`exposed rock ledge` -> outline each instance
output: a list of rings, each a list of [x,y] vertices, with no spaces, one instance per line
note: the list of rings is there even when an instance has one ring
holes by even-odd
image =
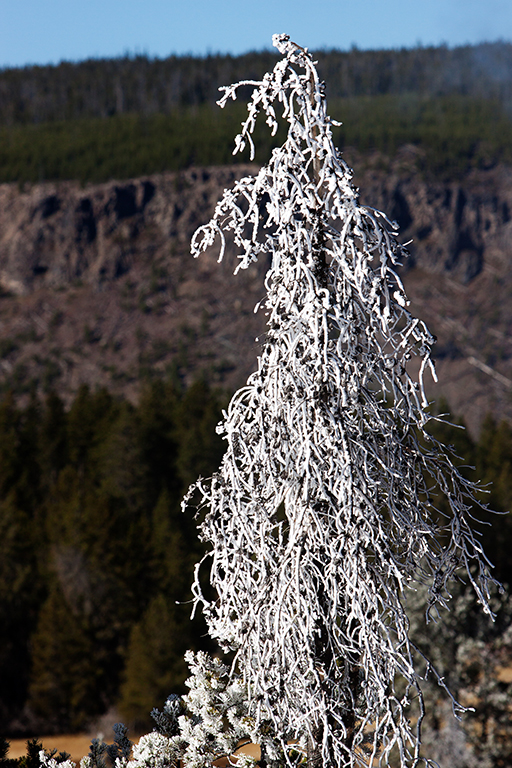
[[[178,366],[179,373],[190,377],[204,369],[216,381],[233,388],[253,369],[258,348],[253,339],[263,330],[264,317],[251,311],[263,292],[264,263],[232,278],[232,264],[217,265],[211,253],[194,263],[188,254],[189,239],[196,226],[207,221],[223,189],[255,166],[234,167],[199,169],[85,187],[73,182],[35,184],[20,191],[16,185],[0,185],[0,283],[6,295],[0,300],[0,381],[28,390],[31,380],[41,389],[53,387],[69,398],[80,383],[106,384],[135,398],[140,374]],[[454,411],[465,415],[474,430],[485,412],[492,409],[498,416],[512,417],[512,170],[503,166],[473,173],[457,183],[425,182],[414,170],[414,150],[406,148],[386,170],[379,169],[379,158],[347,157],[360,171],[356,177],[363,202],[383,210],[400,224],[403,241],[413,240],[405,280],[414,313],[424,318],[438,337],[439,391],[448,397]]]

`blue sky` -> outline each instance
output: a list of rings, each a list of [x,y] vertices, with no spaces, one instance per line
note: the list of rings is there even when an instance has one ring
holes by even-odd
[[[273,32],[288,32],[297,43],[313,48],[332,47],[347,49],[354,44],[363,49],[447,43],[451,46],[497,39],[512,40],[512,0],[0,0],[0,66],[20,66],[32,63],[56,63],[60,61],[138,53],[164,57],[170,54],[222,52],[238,53],[269,47]]]

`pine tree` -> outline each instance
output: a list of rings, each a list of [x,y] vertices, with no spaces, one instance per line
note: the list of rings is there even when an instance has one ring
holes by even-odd
[[[480,477],[490,493],[488,502],[492,508],[504,513],[512,509],[512,427],[504,421],[498,424],[489,415],[483,422],[476,451],[475,464]],[[482,541],[494,565],[496,577],[503,583],[512,584],[512,565],[509,548],[512,534],[512,519],[509,513],[499,517],[497,522],[490,526],[491,514],[487,513],[483,518],[487,523],[482,532]]]
[[[164,702],[170,690],[182,693],[184,682],[187,676],[187,668],[183,656],[191,640],[190,623],[185,612],[166,596],[160,593],[153,598],[140,622],[135,625],[132,631],[128,649],[124,683],[121,689],[120,710],[129,723],[139,731],[150,723],[150,713],[154,706]]]
[[[41,582],[37,559],[36,538],[33,534],[34,524],[27,514],[16,506],[14,492],[5,498],[0,498],[0,714],[1,722],[8,723],[20,714],[25,702],[30,670],[30,639],[35,629],[40,602],[44,597],[44,586]]]
[[[88,621],[81,615],[72,612],[61,590],[56,585],[41,609],[37,630],[33,636],[32,674],[28,704],[37,717],[41,717],[47,728],[72,732],[84,727],[89,717],[100,714],[103,710],[102,694],[104,687],[101,666],[95,654],[93,635]]]
[[[470,524],[477,489],[457,471],[448,451],[426,429],[432,418],[424,388],[425,373],[435,374],[431,351],[434,339],[424,324],[412,316],[397,269],[405,252],[397,237],[397,228],[382,212],[360,206],[350,171],[333,144],[324,91],[310,53],[278,34],[273,41],[284,57],[261,82],[246,81],[225,88],[220,105],[236,97],[239,86],[254,86],[235,152],[250,144],[257,114],[264,112],[273,133],[279,128],[274,104],[280,101],[288,128],[287,139],[255,177],[245,177],[224,193],[209,224],[197,230],[191,245],[195,257],[221,239],[221,261],[228,237],[239,250],[237,272],[268,253],[273,261],[266,278],[268,327],[256,371],[232,399],[219,430],[228,444],[220,469],[210,480],[198,479],[184,500],[185,507],[199,496],[198,507],[208,510],[199,532],[209,547],[210,579],[217,595],[212,602],[202,594],[198,575],[194,584],[196,604],[203,606],[211,635],[233,659],[229,675],[245,685],[252,733],[274,732],[289,763],[299,744],[310,766],[373,766],[376,759],[418,765],[424,707],[421,686],[422,655],[410,639],[406,595],[419,584],[428,584],[427,620],[449,601],[449,582],[462,566],[485,611],[489,612],[489,566]],[[444,517],[438,503],[442,495],[447,498],[449,515]]]

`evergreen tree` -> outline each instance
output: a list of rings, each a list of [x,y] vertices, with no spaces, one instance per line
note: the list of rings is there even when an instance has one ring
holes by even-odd
[[[30,639],[35,629],[40,602],[44,597],[44,588],[39,577],[37,542],[33,535],[33,526],[27,513],[17,508],[13,493],[0,500],[0,719],[3,724],[0,728],[0,732],[5,729],[8,723],[19,715],[26,700],[30,669]]]
[[[84,728],[91,716],[101,713],[104,707],[101,667],[95,654],[91,629],[83,614],[71,610],[59,587],[55,586],[41,609],[37,630],[33,636],[32,677],[29,693],[29,705],[36,715],[42,719],[47,728],[72,732]]]
[[[278,128],[274,102],[282,103],[289,137],[257,176],[241,179],[218,204],[211,222],[198,230],[191,244],[196,256],[221,238],[221,259],[227,232],[240,250],[238,271],[268,252],[273,262],[266,279],[268,327],[257,370],[231,400],[220,429],[228,445],[219,471],[208,481],[198,480],[183,503],[199,492],[207,512],[199,531],[209,546],[210,576],[217,598],[208,601],[196,579],[196,602],[203,605],[212,638],[235,657],[228,676],[245,684],[252,733],[264,738],[269,726],[289,763],[298,743],[307,755],[308,766],[362,766],[397,759],[401,766],[418,764],[424,710],[421,683],[421,655],[410,638],[405,604],[410,587],[428,584],[427,619],[450,599],[449,582],[462,565],[485,611],[490,612],[488,564],[470,524],[476,488],[457,471],[446,449],[427,432],[431,415],[422,382],[426,371],[434,372],[431,354],[433,339],[425,325],[410,315],[397,267],[404,253],[393,226],[382,213],[361,207],[349,171],[334,146],[321,83],[310,54],[279,34],[274,41],[284,58],[263,80],[226,87],[220,105],[235,97],[239,85],[254,85],[248,116],[236,141],[236,151],[249,144],[258,112],[264,112],[273,131]],[[450,505],[448,518],[437,508],[437,495],[442,493]],[[201,761],[200,725],[192,754]],[[419,377],[412,375],[419,358]]]
[[[176,416],[177,424],[177,434],[179,438],[179,448],[176,460],[176,466],[182,485],[180,489],[182,495],[198,474],[209,475],[218,464],[222,456],[224,448],[222,439],[216,435],[215,428],[218,422],[223,400],[221,393],[212,390],[206,381],[200,380],[190,386],[182,396]],[[196,535],[194,530],[194,540]]]
[[[51,493],[51,489],[57,481],[59,474],[69,461],[69,441],[67,416],[63,401],[52,391],[47,397],[38,420],[38,461],[45,495]]]
[[[191,596],[190,586],[192,582],[194,566],[200,551],[197,540],[191,536],[184,517],[171,499],[168,493],[165,489],[161,494],[152,514],[151,533],[151,567],[160,590],[174,600],[188,600]]]
[[[151,516],[150,570],[154,580],[154,594],[146,611],[131,633],[119,706],[124,717],[138,728],[149,725],[149,713],[156,704],[164,701],[169,692],[183,694],[187,668],[183,658],[185,650],[212,647],[211,641],[205,640],[206,629],[202,615],[190,620],[191,585],[196,561],[205,552],[198,541],[194,521],[181,513],[178,501],[193,476],[199,473],[210,474],[222,456],[222,442],[215,434],[214,428],[219,418],[219,396],[200,380],[180,395],[162,383],[155,383],[144,394],[139,407],[143,454],[150,472],[153,490],[162,489]]]
[[[178,448],[178,436],[176,431],[178,424],[177,412],[180,394],[172,383],[157,380],[143,388],[137,410],[137,441],[140,447],[140,460],[145,468],[147,488],[148,511],[153,509],[162,491],[166,490],[173,497],[179,496],[179,480],[176,468],[176,459]]]
[[[150,713],[155,706],[164,702],[170,691],[181,694],[185,692],[184,684],[188,671],[184,658],[185,651],[193,644],[188,610],[184,610],[165,594],[158,593],[151,601],[140,622],[136,624],[132,630],[125,669],[125,679],[121,689],[121,696],[119,706],[121,713],[132,727],[139,731],[151,725]]]
[[[37,461],[38,446],[37,431],[39,413],[33,401],[24,410],[17,407],[12,396],[8,394],[0,404],[0,716],[5,725],[20,714],[26,699],[30,668],[30,637],[35,629],[40,602],[45,599],[45,589],[40,577],[42,528],[38,513],[40,498],[40,473]]]
[[[492,417],[487,417],[482,425],[476,451],[475,463],[478,473],[486,487],[487,493],[482,494],[482,499],[492,508],[504,513],[512,512],[512,427],[504,421],[498,425]],[[486,512],[482,517],[487,524],[481,528],[482,540],[495,568],[497,578],[510,586],[512,582],[512,561],[510,555],[510,544],[512,540],[512,517],[509,513],[504,515],[491,525],[491,512]]]

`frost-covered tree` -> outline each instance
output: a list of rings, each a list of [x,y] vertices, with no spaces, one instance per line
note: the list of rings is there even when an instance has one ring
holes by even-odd
[[[274,734],[289,762],[292,749],[302,748],[310,768],[384,764],[418,765],[423,702],[420,679],[427,662],[410,638],[406,595],[419,584],[428,584],[427,619],[449,600],[449,581],[462,567],[485,611],[490,612],[488,563],[470,524],[475,503],[475,487],[459,474],[447,451],[428,433],[429,405],[424,388],[424,374],[435,375],[431,352],[434,339],[424,324],[411,315],[397,268],[405,252],[397,238],[396,227],[383,213],[360,205],[350,172],[333,143],[324,92],[311,55],[281,34],[273,40],[283,57],[261,82],[246,81],[224,88],[221,107],[244,85],[254,87],[235,152],[249,145],[257,116],[263,112],[273,133],[278,129],[278,109],[289,126],[286,140],[257,175],[241,179],[218,203],[212,220],[195,233],[191,250],[196,257],[220,239],[220,261],[228,238],[239,250],[237,272],[268,253],[272,262],[265,281],[268,325],[256,371],[233,397],[219,429],[228,446],[218,473],[193,485],[184,502],[207,510],[199,532],[209,546],[209,576],[217,597],[210,602],[201,591],[198,566],[194,588],[196,603],[204,609],[211,636],[232,656],[229,679],[242,685],[253,734]]]

